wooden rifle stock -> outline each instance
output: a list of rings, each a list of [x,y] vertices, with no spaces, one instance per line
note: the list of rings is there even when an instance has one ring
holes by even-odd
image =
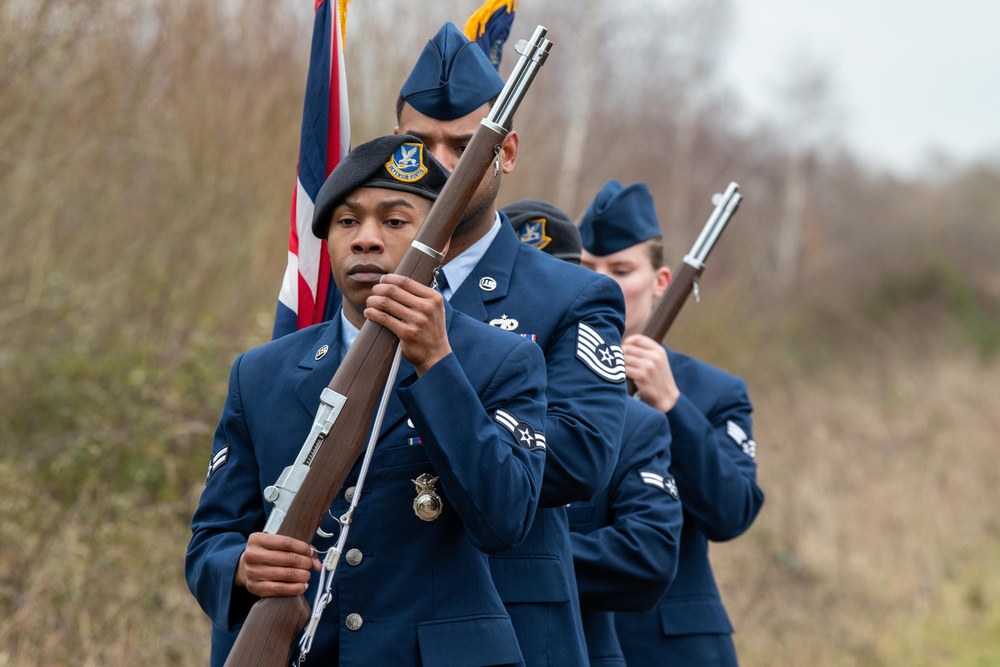
[[[382,390],[387,381],[398,340],[391,331],[371,321],[366,321],[320,400],[320,412],[294,466],[289,466],[276,483],[264,492],[275,505],[265,531],[311,542],[312,538],[363,449]],[[428,285],[443,258],[442,250],[452,235],[484,175],[497,156],[514,112],[551,47],[544,27],[538,25],[529,43],[520,39],[516,48],[522,55],[488,117],[479,126],[395,272]],[[254,604],[225,663],[226,667],[279,667],[289,664],[293,641],[310,617],[310,607],[301,596],[261,598]]]
[[[712,197],[716,207],[690,251],[684,258],[681,267],[674,276],[667,290],[643,326],[641,334],[659,342],[663,340],[686,301],[691,292],[695,291],[697,300],[697,285],[705,267],[704,263],[732,215],[737,209],[742,198],[737,183],[731,181],[725,193]],[[628,378],[627,389],[629,394],[634,396],[636,389],[634,383]]]

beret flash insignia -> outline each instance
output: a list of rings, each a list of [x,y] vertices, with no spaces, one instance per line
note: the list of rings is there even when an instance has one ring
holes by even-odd
[[[423,159],[423,144],[407,142],[400,145],[394,152],[390,160],[385,163],[386,170],[396,180],[406,183],[412,183],[420,180],[428,172]]]
[[[543,217],[527,221],[520,225],[518,231],[518,235],[521,241],[529,244],[540,250],[544,249],[552,240],[551,236],[546,235],[546,224],[547,220]]]

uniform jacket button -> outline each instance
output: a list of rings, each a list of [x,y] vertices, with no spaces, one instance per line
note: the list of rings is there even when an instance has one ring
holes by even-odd
[[[360,564],[363,559],[363,555],[361,551],[356,548],[352,548],[347,552],[346,556],[346,560],[348,564],[352,566],[356,566]]]
[[[345,624],[348,629],[352,631],[356,631],[360,629],[363,624],[363,620],[359,614],[355,613],[350,613],[346,618]]]
[[[345,490],[344,495],[345,500],[349,503],[353,501],[353,498],[356,490],[356,486],[350,486]]]

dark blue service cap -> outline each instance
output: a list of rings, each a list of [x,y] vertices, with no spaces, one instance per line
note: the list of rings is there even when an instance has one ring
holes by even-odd
[[[564,211],[546,201],[529,199],[512,203],[500,209],[509,219],[521,241],[525,242],[557,258],[576,263],[581,261],[581,238],[580,233],[573,221]]]
[[[597,256],[606,256],[651,239],[662,237],[651,193],[645,183],[637,183],[627,187],[612,178],[599,192],[582,217],[579,228],[583,246],[587,251]]]
[[[481,48],[462,34],[455,25],[449,22],[444,25],[425,47],[400,91],[402,98],[419,112],[437,120],[447,121],[463,117],[497,97],[505,85],[497,71]]]
[[[317,238],[326,239],[332,210],[349,194],[360,187],[374,187],[413,193],[432,201],[436,199],[450,174],[425,148],[418,138],[411,135],[397,134],[380,137],[354,147],[334,169],[321,188],[317,197],[312,222],[312,231]]]

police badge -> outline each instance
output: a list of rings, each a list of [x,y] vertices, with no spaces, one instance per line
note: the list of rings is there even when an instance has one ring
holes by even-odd
[[[438,518],[443,510],[443,503],[435,488],[438,478],[424,472],[416,480],[411,480],[415,485],[417,494],[413,502],[413,509],[417,517],[424,521],[432,521]]]

